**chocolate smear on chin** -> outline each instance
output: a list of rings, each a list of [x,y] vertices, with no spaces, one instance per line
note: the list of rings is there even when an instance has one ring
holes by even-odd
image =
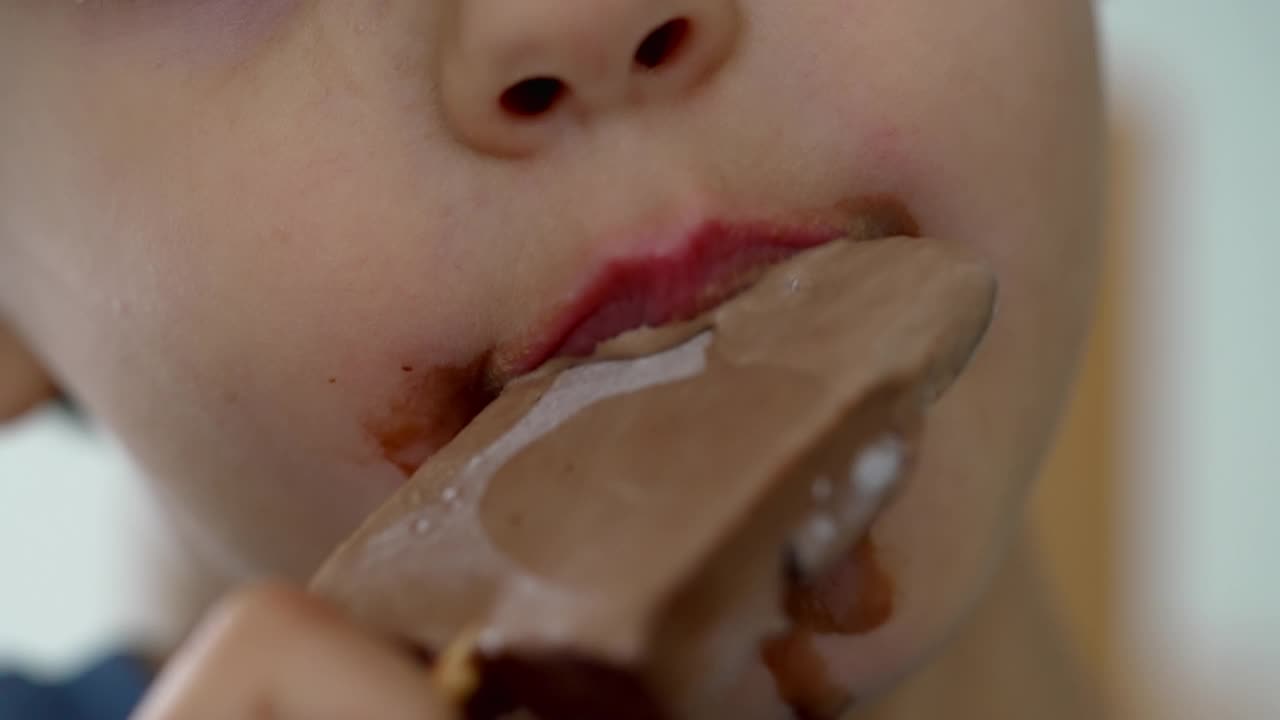
[[[612,718],[651,720],[722,717],[734,679],[760,658],[761,643],[789,629],[797,612],[783,599],[821,580],[857,541],[902,474],[927,407],[965,366],[991,319],[996,288],[991,273],[956,246],[929,240],[897,238],[863,243],[837,242],[801,254],[769,270],[757,284],[722,306],[677,327],[630,333],[586,360],[562,361],[511,384],[334,553],[314,580],[314,588],[370,626],[439,652],[464,640],[475,678],[459,682],[459,704],[490,705],[472,717],[497,717],[501,709],[526,708],[545,720]],[[804,665],[773,662],[769,665],[783,688]]]
[[[874,540],[868,535],[850,552],[820,578],[809,582],[792,583],[786,593],[784,604],[793,624],[787,631],[763,642],[761,658],[773,674],[779,695],[792,708],[799,720],[836,720],[855,704],[856,698],[832,674],[826,660],[815,646],[817,635],[860,635],[876,630],[891,619],[894,605],[894,584],[892,578],[880,563]]]

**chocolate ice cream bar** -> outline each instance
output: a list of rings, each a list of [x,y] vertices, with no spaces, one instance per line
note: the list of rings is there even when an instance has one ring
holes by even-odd
[[[848,554],[910,466],[928,407],[964,368],[992,319],[996,282],[986,267],[954,245],[926,239],[897,238],[864,242],[840,241],[805,252],[767,271],[749,290],[691,322],[629,333],[601,346],[591,358],[558,362],[513,383],[330,558],[313,586],[373,627],[401,636],[440,657],[466,713],[480,719],[519,709],[544,720],[675,720],[717,718],[726,694],[749,663],[760,663],[761,642],[805,621],[788,601]]]

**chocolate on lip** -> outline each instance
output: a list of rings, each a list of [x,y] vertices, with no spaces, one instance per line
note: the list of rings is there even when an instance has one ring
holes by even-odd
[[[796,254],[840,238],[860,241],[896,236],[919,236],[919,227],[906,206],[894,196],[866,194],[820,210],[801,211],[770,220],[729,221],[713,220],[700,224],[676,247],[615,258],[600,266],[591,281],[575,293],[574,299],[557,312],[542,336],[516,354],[515,375],[527,373],[556,356],[582,357],[590,354],[598,344],[634,328],[660,326],[689,319],[712,308],[750,286],[768,267]]]
[[[593,351],[598,343],[637,327],[655,327],[689,319],[709,309],[747,287],[768,266],[807,249],[841,237],[839,227],[777,227],[760,223],[737,226],[718,222],[705,225],[690,236],[687,243],[668,254],[612,260],[568,308],[551,349],[551,355],[587,356]]]
[[[813,249],[769,270],[755,286],[717,309],[684,325],[631,333],[606,344],[592,361],[562,360],[515,382],[339,549],[317,576],[314,587],[371,625],[437,652],[473,632],[484,684],[553,720],[606,717],[643,720],[713,717],[742,664],[757,661],[760,641],[788,625],[781,596],[792,584],[819,576],[857,538],[907,465],[927,406],[959,373],[985,330],[995,299],[991,273],[953,246],[929,240],[895,239],[864,243],[839,242]]]

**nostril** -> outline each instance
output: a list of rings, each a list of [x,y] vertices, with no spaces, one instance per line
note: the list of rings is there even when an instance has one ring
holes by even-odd
[[[500,105],[507,112],[513,115],[528,118],[536,117],[550,111],[567,91],[567,86],[559,79],[552,77],[533,77],[518,82],[503,92],[500,98]]]
[[[646,70],[652,70],[671,61],[679,52],[686,42],[691,30],[690,20],[678,17],[663,24],[651,32],[642,42],[635,54],[635,64]]]

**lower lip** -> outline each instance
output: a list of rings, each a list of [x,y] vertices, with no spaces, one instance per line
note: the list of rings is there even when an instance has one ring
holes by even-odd
[[[531,352],[523,369],[528,372],[552,357],[589,355],[597,344],[634,328],[660,325],[689,319],[725,301],[748,286],[766,268],[802,251],[845,236],[844,229],[836,227],[792,227],[761,223],[731,225],[717,222],[704,225],[681,247],[672,253],[613,261],[569,303],[546,344]]]

